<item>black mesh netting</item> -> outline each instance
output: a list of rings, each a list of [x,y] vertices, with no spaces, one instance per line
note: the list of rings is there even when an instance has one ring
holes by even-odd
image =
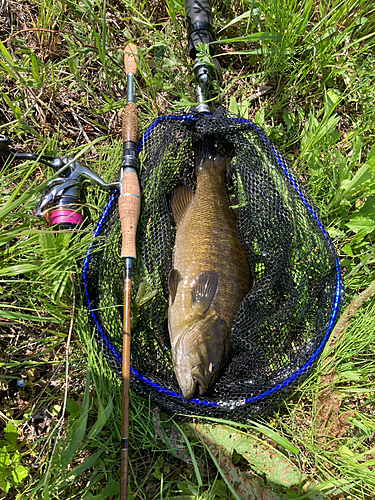
[[[222,109],[212,116],[203,115],[196,112],[159,118],[146,130],[140,150],[140,175],[142,194],[142,206],[137,235],[137,258],[133,265],[132,374],[132,387],[137,393],[148,397],[166,411],[192,415],[203,415],[239,419],[269,413],[312,366],[324,347],[339,312],[342,296],[340,272],[334,249],[310,199],[286,160],[258,127],[247,121],[231,117]],[[193,143],[213,133],[223,137],[233,145],[235,154],[227,173],[227,189],[233,204],[238,206],[237,229],[242,246],[255,279],[255,284],[242,302],[232,328],[233,348],[228,363],[205,395],[189,401],[183,399],[173,371],[167,322],[168,300],[168,274],[171,268],[175,229],[170,207],[170,197],[175,186],[182,183],[194,188],[195,183]],[[122,317],[124,262],[119,256],[121,238],[116,193],[109,202],[95,231],[95,237],[86,257],[83,276],[86,298],[99,346],[112,369],[121,376]],[[144,295],[138,292],[141,285]]]

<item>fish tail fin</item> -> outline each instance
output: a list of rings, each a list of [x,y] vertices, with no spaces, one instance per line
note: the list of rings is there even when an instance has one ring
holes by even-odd
[[[220,135],[216,134],[211,134],[205,136],[195,144],[195,167],[197,170],[204,167],[209,167],[222,168],[226,169],[234,155],[234,149],[227,139]]]

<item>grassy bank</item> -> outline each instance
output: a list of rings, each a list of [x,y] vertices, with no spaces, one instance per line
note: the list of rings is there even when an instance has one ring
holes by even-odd
[[[222,78],[212,86],[212,107],[223,105],[234,113],[260,124],[289,159],[307,187],[338,250],[346,287],[347,321],[340,324],[315,370],[270,419],[245,427],[228,422],[190,426],[161,414],[151,403],[133,395],[131,402],[131,480],[135,498],[202,499],[252,498],[250,491],[263,492],[264,498],[315,499],[371,499],[375,488],[374,360],[374,300],[371,287],[366,297],[361,296],[375,279],[374,263],[375,193],[374,7],[370,1],[222,1],[213,4],[213,18]],[[82,304],[79,282],[81,263],[108,194],[91,185],[86,185],[85,222],[81,233],[52,232],[44,221],[33,216],[43,186],[53,175],[52,170],[35,161],[1,162],[0,210],[0,425],[0,498],[56,498],[98,500],[117,498],[119,489],[120,384],[97,352]],[[127,101],[121,52],[128,41],[135,41],[140,49],[140,72],[136,90],[141,128],[145,128],[155,117],[194,105],[194,77],[187,50],[182,1],[127,1],[9,0],[1,5],[0,52],[0,132],[9,135],[16,150],[78,158],[109,182],[116,179],[121,157],[121,111]]]

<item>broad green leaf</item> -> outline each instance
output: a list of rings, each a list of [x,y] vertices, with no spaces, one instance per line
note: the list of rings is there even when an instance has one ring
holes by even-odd
[[[4,62],[0,60],[0,68],[2,68],[13,78],[15,78],[15,74],[14,73]]]
[[[91,429],[89,433],[88,438],[96,438],[108,420],[113,410],[113,403],[111,398],[109,398],[106,408],[104,408],[100,399],[99,398],[98,413],[98,417],[95,423]]]
[[[118,496],[120,492],[120,484],[117,482],[111,479],[110,479],[106,487],[105,488],[104,493],[110,498],[111,498],[115,495],[117,495]]]
[[[50,486],[48,481],[45,482],[43,479],[42,485],[43,483],[42,490],[42,499],[45,500],[51,500],[50,493]]]
[[[100,493],[96,495],[91,494],[93,493],[87,492],[82,498],[82,500],[106,500],[108,497],[109,496],[105,493]]]
[[[238,105],[235,97],[233,96],[231,96],[229,105],[228,110],[231,113],[237,115],[238,113]]]
[[[11,485],[10,484],[5,478],[4,479],[0,479],[0,488],[6,493],[8,493]]]
[[[1,448],[0,449],[0,472],[4,470],[9,464],[10,460],[7,448],[5,445]]]
[[[339,455],[340,455],[344,457],[354,457],[354,452],[347,447],[348,446],[343,445],[339,447],[337,451],[338,451]]]
[[[322,120],[320,124],[315,133],[313,142],[314,146],[322,144],[330,145],[336,142],[342,133],[337,132],[336,128],[340,120],[340,116],[333,115],[327,119]]]
[[[40,134],[25,121],[25,120],[18,118],[19,125],[23,128],[22,129],[30,133],[36,137],[41,139],[42,138]]]
[[[21,483],[23,479],[24,479],[28,476],[29,472],[29,470],[20,464],[16,466],[16,467],[12,469],[12,475],[15,483],[17,484]]]
[[[286,450],[290,451],[292,453],[296,456],[299,456],[299,451],[292,443],[282,436],[270,428],[262,424],[257,422],[253,422],[250,424],[237,424],[229,420],[211,417],[206,420],[226,425],[233,427],[233,426],[250,429],[256,430],[262,433],[274,441]]]
[[[261,126],[265,125],[264,124],[265,118],[265,111],[263,107],[261,107],[256,113],[254,120],[254,122]]]
[[[353,23],[353,25],[362,25],[368,22],[370,20],[366,17],[360,17],[356,19],[355,19]]]
[[[303,16],[300,17],[300,21],[299,25],[296,30],[296,34],[300,35],[301,33],[305,32],[308,21],[309,15],[312,8],[312,5],[313,1],[309,0],[307,4],[305,5],[304,10]]]
[[[57,417],[59,414],[61,410],[61,405],[56,404],[52,404],[49,408],[49,412],[52,416]]]
[[[371,435],[374,430],[375,425],[375,421],[374,423],[370,423],[367,421],[362,422],[354,418],[349,417],[347,421],[360,429],[364,432],[364,434],[368,436]]]
[[[287,127],[287,131],[289,131],[292,127],[294,125],[295,121],[296,118],[294,114],[288,111],[284,111],[282,115],[283,117],[284,122]]]
[[[39,65],[38,60],[34,53],[31,53],[32,69],[33,78],[38,85],[41,85],[41,81],[39,71]]]
[[[328,229],[328,232],[331,237],[336,237],[341,239],[345,238],[345,233],[336,229]]]
[[[276,448],[261,440],[249,434],[229,426],[218,425],[214,426],[206,426],[205,433],[209,432],[213,440],[218,446],[222,446],[231,454],[235,451],[245,458],[254,470],[259,474],[265,474],[270,482],[287,487],[300,484],[304,476],[300,470]],[[267,435],[273,434],[267,428]],[[280,435],[278,438],[280,442]],[[272,437],[271,439],[276,440]]]
[[[16,446],[17,441],[18,437],[18,432],[16,426],[10,421],[8,421],[6,426],[4,430],[4,434],[5,438],[13,447]]]
[[[360,136],[357,136],[353,141],[353,145],[351,157],[350,157],[348,165],[348,169],[350,170],[354,169],[356,163],[360,161],[363,144],[363,142]]]
[[[333,89],[328,89],[325,94],[324,110],[326,115],[331,114],[336,107],[339,103],[341,98],[341,93],[339,90]]]
[[[343,190],[342,196],[347,196],[351,193],[354,193],[358,188],[363,186],[368,180],[372,179],[372,173],[369,169],[368,164],[363,164],[353,177],[352,179],[346,179],[342,181],[341,186]]]
[[[351,257],[354,257],[353,251],[350,245],[348,244],[347,244],[340,249],[346,254]]]
[[[373,145],[370,150],[367,156],[367,162],[369,162],[369,160],[375,159],[375,145]]]
[[[157,295],[157,290],[152,290],[143,295],[138,304],[140,308],[142,306],[150,300]]]
[[[0,50],[3,55],[10,66],[13,66],[14,64],[14,62],[10,54],[2,42],[0,40]]]
[[[246,119],[244,120],[248,120],[249,112],[249,104],[250,104],[249,100],[245,99],[244,98],[239,106],[239,115],[240,117]]]
[[[329,40],[330,40],[332,35],[337,32],[337,31],[336,27],[331,27],[327,29],[326,29],[324,33],[316,39],[315,39],[313,43],[308,46],[305,50],[306,51],[312,50],[316,50],[316,46],[321,43],[328,39]]]
[[[296,108],[298,117],[300,125],[304,122],[305,116],[303,108],[299,105],[297,103]]]
[[[372,218],[375,219],[375,198],[374,196],[370,196],[366,201],[364,205],[357,212],[359,215],[368,216]]]
[[[73,57],[68,57],[67,60],[70,72],[74,75],[76,75],[78,71],[77,68],[77,64],[76,66],[75,61]]]
[[[190,481],[186,479],[182,481],[180,481],[177,485],[177,487],[179,492],[182,496],[182,500],[196,500],[198,495],[199,495],[199,491],[197,487]],[[170,500],[180,500],[181,497],[172,497],[172,499]]]
[[[339,373],[339,377],[346,380],[357,381],[361,380],[360,379],[360,375],[357,373],[359,372],[351,371],[344,371],[346,372],[341,372]]]
[[[372,232],[375,228],[375,222],[373,218],[364,216],[356,216],[358,217],[353,217],[348,223],[344,224],[355,233],[357,233],[360,231],[364,231],[365,234],[368,234]]]
[[[76,414],[79,412],[80,408],[80,407],[74,399],[68,398],[67,397],[66,408],[67,412],[70,414]]]
[[[372,468],[375,464],[375,459],[370,459],[366,461],[361,463],[360,466],[363,467],[367,467],[372,466]]]

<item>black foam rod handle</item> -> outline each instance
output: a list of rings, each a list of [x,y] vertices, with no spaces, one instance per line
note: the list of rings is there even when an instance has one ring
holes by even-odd
[[[187,27],[189,38],[189,54],[192,59],[196,59],[196,48],[199,42],[209,45],[213,41],[212,32],[212,20],[210,4],[208,0],[185,0],[185,12]],[[210,45],[210,52],[213,56],[213,46]]]
[[[190,34],[192,30],[201,28],[211,30],[212,26],[211,10],[210,5],[208,0],[185,0],[185,12],[187,24],[188,32]],[[200,25],[199,28],[194,26]]]

